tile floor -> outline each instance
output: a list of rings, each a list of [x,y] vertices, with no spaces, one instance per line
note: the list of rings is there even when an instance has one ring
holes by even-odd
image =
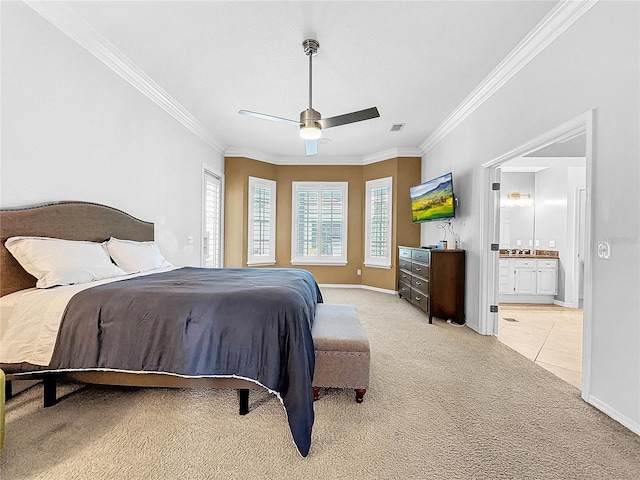
[[[518,304],[507,304],[501,303],[499,307],[498,339],[505,344],[580,390],[581,383],[582,359],[582,334],[583,318],[581,309],[566,308],[554,305]],[[516,321],[510,321],[505,319],[512,319]]]

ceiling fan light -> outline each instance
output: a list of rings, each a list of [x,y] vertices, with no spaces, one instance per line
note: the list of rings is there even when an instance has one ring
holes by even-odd
[[[321,136],[321,130],[320,126],[316,123],[310,125],[302,125],[300,128],[300,135],[302,139],[307,140],[318,140]]]

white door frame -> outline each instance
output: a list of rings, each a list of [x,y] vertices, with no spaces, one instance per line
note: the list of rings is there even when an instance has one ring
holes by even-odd
[[[585,228],[583,216],[584,210],[586,203],[586,188],[574,188],[574,222],[573,226],[575,234],[573,241],[573,256],[574,260],[573,269],[572,302],[571,304],[573,308],[580,308],[580,287],[584,284],[581,275],[581,261],[583,262],[586,256],[585,239],[581,234]],[[585,198],[585,204],[582,203],[583,198]]]
[[[479,333],[487,335],[496,335],[498,326],[498,314],[490,311],[490,306],[498,304],[498,281],[499,251],[491,251],[491,244],[499,244],[499,192],[492,190],[492,185],[500,176],[500,166],[507,161],[527,154],[556,142],[569,139],[584,133],[586,137],[586,211],[585,234],[583,332],[582,385],[582,398],[586,400],[589,395],[591,364],[592,286],[592,235],[593,213],[592,205],[593,183],[593,123],[595,112],[591,110],[482,165],[481,177],[482,181],[483,203],[481,211],[480,234],[481,243],[480,280],[481,289],[480,304]]]

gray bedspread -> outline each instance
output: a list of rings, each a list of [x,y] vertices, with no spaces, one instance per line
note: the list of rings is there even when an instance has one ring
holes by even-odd
[[[306,456],[309,451],[314,418],[312,386],[315,358],[311,328],[317,303],[322,301],[322,296],[313,276],[307,270],[271,268],[213,269],[185,267],[172,271],[128,279],[90,288],[77,294],[71,299],[64,316],[49,369],[86,369],[99,368],[141,372],[163,372],[186,376],[236,376],[251,379],[278,393],[282,399],[294,441],[301,455]]]

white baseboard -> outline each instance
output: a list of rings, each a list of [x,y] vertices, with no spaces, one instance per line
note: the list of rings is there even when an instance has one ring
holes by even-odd
[[[364,285],[348,284],[319,284],[319,288],[350,288],[365,289],[379,292],[389,294],[397,294],[397,291],[385,289],[380,288],[371,286]]]
[[[604,413],[636,434],[640,436],[640,424],[627,417],[605,403],[593,396],[589,395],[586,401],[590,404]]]
[[[523,294],[499,294],[499,303],[519,303],[542,304],[551,304],[555,301],[552,295]]]
[[[553,304],[559,306],[566,308],[572,308],[577,309],[577,307],[574,307],[572,303],[562,301],[558,300],[554,300]]]

